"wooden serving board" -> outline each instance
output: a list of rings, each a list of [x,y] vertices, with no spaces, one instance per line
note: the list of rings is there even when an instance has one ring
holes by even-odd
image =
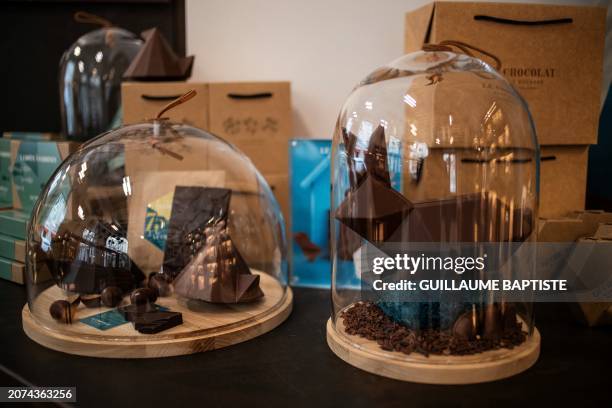
[[[408,355],[398,352],[383,351],[376,342],[359,336],[350,335],[345,332],[342,320],[338,318],[335,328],[331,318],[327,321],[327,341],[330,348],[336,355],[346,362],[360,369],[379,375],[399,380],[430,384],[469,384],[486,382],[506,378],[517,374],[531,367],[538,359],[540,348],[540,333],[534,328],[533,334],[521,345],[512,349],[501,349],[465,356],[447,356],[431,355],[427,357],[417,353]]]
[[[264,294],[263,298],[253,303],[233,304],[213,304],[170,297],[159,297],[156,303],[173,311],[182,313],[183,324],[157,334],[142,334],[136,331],[130,322],[107,330],[100,330],[78,321],[71,324],[59,323],[52,319],[49,313],[49,306],[56,300],[65,298],[62,290],[56,286],[52,286],[37,297],[32,306],[32,312],[26,303],[22,311],[23,330],[33,340],[46,347],[71,354],[111,358],[153,358],[188,354],[221,348],[251,339],[273,329],[284,321],[291,313],[293,297],[290,287],[285,288],[274,278],[264,273],[258,273],[260,277],[260,286]],[[80,319],[106,311],[111,309],[104,307],[89,309],[80,304],[76,319]]]

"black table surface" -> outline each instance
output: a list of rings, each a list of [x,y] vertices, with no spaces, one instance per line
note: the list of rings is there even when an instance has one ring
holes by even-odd
[[[328,291],[294,287],[294,310],[289,319],[276,329],[255,339],[220,350],[179,357],[143,360],[131,359],[103,359],[75,356],[46,349],[32,341],[22,332],[21,311],[26,298],[24,287],[0,280],[1,332],[0,386],[20,385],[18,378],[38,386],[77,386],[77,405],[88,407],[130,406],[134,407],[173,406],[265,406],[269,407],[326,406],[362,407],[479,406],[606,406],[612,406],[612,327],[586,328],[575,324],[568,316],[564,305],[538,304],[536,310],[537,325],[542,335],[542,348],[539,361],[528,371],[508,379],[478,385],[440,386],[400,382],[370,374],[348,365],[333,354],[326,344],[325,325],[330,313],[330,296]]]

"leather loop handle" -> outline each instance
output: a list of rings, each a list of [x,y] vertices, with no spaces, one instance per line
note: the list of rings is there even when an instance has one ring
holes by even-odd
[[[487,51],[467,43],[459,41],[453,40],[445,40],[438,43],[424,43],[422,49],[425,51],[447,51],[454,52],[454,48],[459,49],[463,53],[471,57],[475,57],[472,51],[475,51],[490,58],[494,61],[494,67],[497,71],[501,71],[502,64],[501,60],[493,54]]]
[[[475,15],[473,20],[480,21],[486,21],[495,23],[512,25],[531,26],[557,25],[560,24],[569,24],[573,23],[573,18],[564,18],[545,20],[537,20],[533,21],[525,20],[517,20],[504,18],[485,15]]]
[[[197,92],[196,91],[192,89],[184,94],[175,99],[160,110],[156,117],[156,119],[160,119],[164,113],[173,108],[177,106],[186,102],[196,96]]]
[[[75,21],[80,23],[89,24],[94,24],[99,25],[103,27],[111,27],[114,25],[110,21],[102,17],[83,11],[77,11],[73,16]]]

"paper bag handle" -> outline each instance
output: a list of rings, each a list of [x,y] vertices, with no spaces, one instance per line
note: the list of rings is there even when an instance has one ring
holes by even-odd
[[[182,94],[172,95],[154,95],[142,94],[141,97],[142,99],[154,101],[159,101],[174,100],[179,98],[183,95]]]
[[[496,23],[513,25],[534,26],[548,25],[565,24],[573,23],[573,18],[564,18],[545,20],[538,20],[534,21],[524,20],[517,20],[504,18],[485,15],[475,15],[473,20],[480,21],[487,21]]]
[[[233,93],[229,93],[228,92],[227,97],[233,99],[260,99],[271,98],[274,94],[270,92],[260,92],[262,93],[243,94]]]
[[[550,156],[542,156],[540,159],[541,162],[548,161],[552,161],[556,160],[556,156],[552,155]]]

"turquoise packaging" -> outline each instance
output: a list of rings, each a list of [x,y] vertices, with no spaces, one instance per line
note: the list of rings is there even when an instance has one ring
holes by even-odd
[[[53,141],[44,138],[49,137],[53,134],[29,132],[4,133],[4,138],[0,138],[0,208],[16,208],[30,211],[34,206],[40,192],[56,169],[76,146],[74,143],[63,141]]]
[[[59,139],[59,134],[51,132],[41,132],[14,131],[10,132],[5,132],[2,136],[7,139],[28,140],[36,141],[41,140],[50,140]]]
[[[11,140],[0,138],[0,208],[7,208],[12,206],[13,199],[12,196],[12,177],[10,169],[11,157]]]
[[[290,187],[291,209],[291,281],[292,285],[329,288],[330,284],[329,227],[330,191],[330,166],[331,140],[295,139],[290,142]]]
[[[11,170],[13,179],[14,189],[18,197],[13,198],[13,207],[25,210],[32,210],[38,198],[38,196],[50,177],[68,154],[70,148],[67,142],[35,141],[18,141],[19,144],[16,156],[13,161]],[[66,147],[61,145],[66,143]],[[18,202],[14,199],[18,198]]]
[[[0,234],[0,257],[17,261],[25,264],[25,241],[17,239],[8,235]]]
[[[0,278],[17,283],[22,284],[24,283],[24,273],[25,267],[23,263],[20,263],[13,260],[0,257]]]
[[[0,233],[22,240],[26,240],[27,227],[30,217],[30,212],[25,212],[17,210],[5,210],[0,212]]]

